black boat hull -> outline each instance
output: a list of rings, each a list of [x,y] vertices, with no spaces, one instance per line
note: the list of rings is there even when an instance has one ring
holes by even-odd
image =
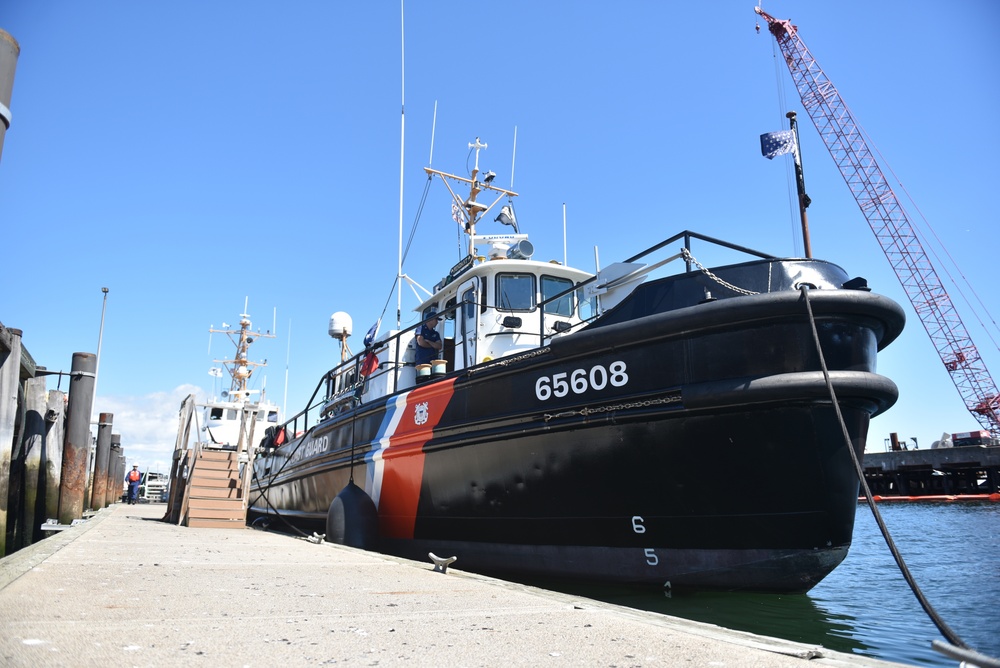
[[[859,485],[812,341],[809,319],[799,294],[789,290],[675,309],[587,330],[532,351],[470,369],[363,406],[315,426],[301,438],[256,459],[249,518],[280,516],[304,530],[324,531],[329,504],[353,477],[378,508],[378,542],[365,547],[420,560],[429,552],[458,558],[456,567],[498,575],[567,578],[676,587],[795,592],[807,591],[842,561],[850,545]],[[896,387],[875,372],[875,353],[902,328],[902,311],[890,300],[862,291],[840,290],[814,294],[813,304],[824,355],[854,452],[862,456],[870,418],[895,402]]]

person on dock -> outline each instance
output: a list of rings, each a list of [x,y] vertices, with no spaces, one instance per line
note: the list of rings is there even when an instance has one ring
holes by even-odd
[[[436,312],[432,312],[429,320],[418,329],[416,339],[417,345],[415,359],[416,365],[425,364],[429,364],[432,360],[437,358],[438,352],[442,350],[443,345],[440,334],[435,329],[441,319]]]
[[[138,465],[133,465],[132,470],[127,474],[126,479],[128,486],[128,494],[127,499],[128,504],[132,505],[136,505],[141,478],[141,474],[138,468]]]

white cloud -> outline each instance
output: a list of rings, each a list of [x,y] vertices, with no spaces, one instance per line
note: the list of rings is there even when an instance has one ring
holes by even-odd
[[[168,392],[158,392],[140,396],[98,396],[95,402],[95,413],[113,413],[112,433],[121,434],[121,444],[129,466],[137,464],[144,470],[169,473],[177,434],[181,401],[191,393],[204,399],[206,391],[197,386],[185,383]]]

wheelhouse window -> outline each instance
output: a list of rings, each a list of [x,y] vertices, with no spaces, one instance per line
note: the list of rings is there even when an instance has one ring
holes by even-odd
[[[498,274],[497,279],[497,306],[498,310],[515,311],[532,311],[535,307],[535,277],[531,274]]]
[[[463,293],[462,300],[463,304],[462,311],[466,320],[470,320],[474,319],[476,315],[475,292],[475,288],[470,288]]]
[[[596,296],[588,299],[583,288],[579,288],[576,292],[577,292],[579,303],[579,315],[580,319],[585,321],[589,320],[597,315],[597,311]]]
[[[543,302],[565,291],[570,290],[573,286],[573,282],[568,279],[549,276],[541,276],[541,289]],[[545,303],[543,308],[545,313],[571,317],[574,309],[573,300],[573,292],[572,291],[551,302]]]

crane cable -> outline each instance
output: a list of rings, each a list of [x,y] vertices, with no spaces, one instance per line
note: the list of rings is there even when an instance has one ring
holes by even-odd
[[[980,308],[975,308],[963,290],[961,284],[957,281],[936,251],[935,246],[928,242],[932,240],[914,224],[912,227],[914,232],[935,258],[936,266],[940,266],[996,349],[1000,351],[1000,345],[993,335],[993,331],[1000,331],[997,321],[964,273],[961,266],[953,257],[915,200],[896,174],[871,137],[860,123],[856,124],[866,143],[872,147],[880,163],[884,166],[918,213],[919,218],[950,263],[956,270],[961,279],[978,303]],[[994,329],[989,328],[980,315],[980,309]],[[853,118],[858,118],[844,100],[844,105]],[[908,221],[911,217],[906,215],[904,209],[904,215]],[[902,201],[898,205],[903,208]]]
[[[864,476],[862,467],[851,441],[829,373],[823,353],[809,296],[810,285],[802,284],[800,290],[808,315],[813,340],[830,397],[846,446],[851,458],[864,495],[884,539],[905,580],[916,597],[921,606],[944,637],[953,645],[963,650],[970,650],[968,646],[944,621],[934,609],[916,583],[897,548],[876,506]],[[1000,661],[992,665],[1000,666]]]

